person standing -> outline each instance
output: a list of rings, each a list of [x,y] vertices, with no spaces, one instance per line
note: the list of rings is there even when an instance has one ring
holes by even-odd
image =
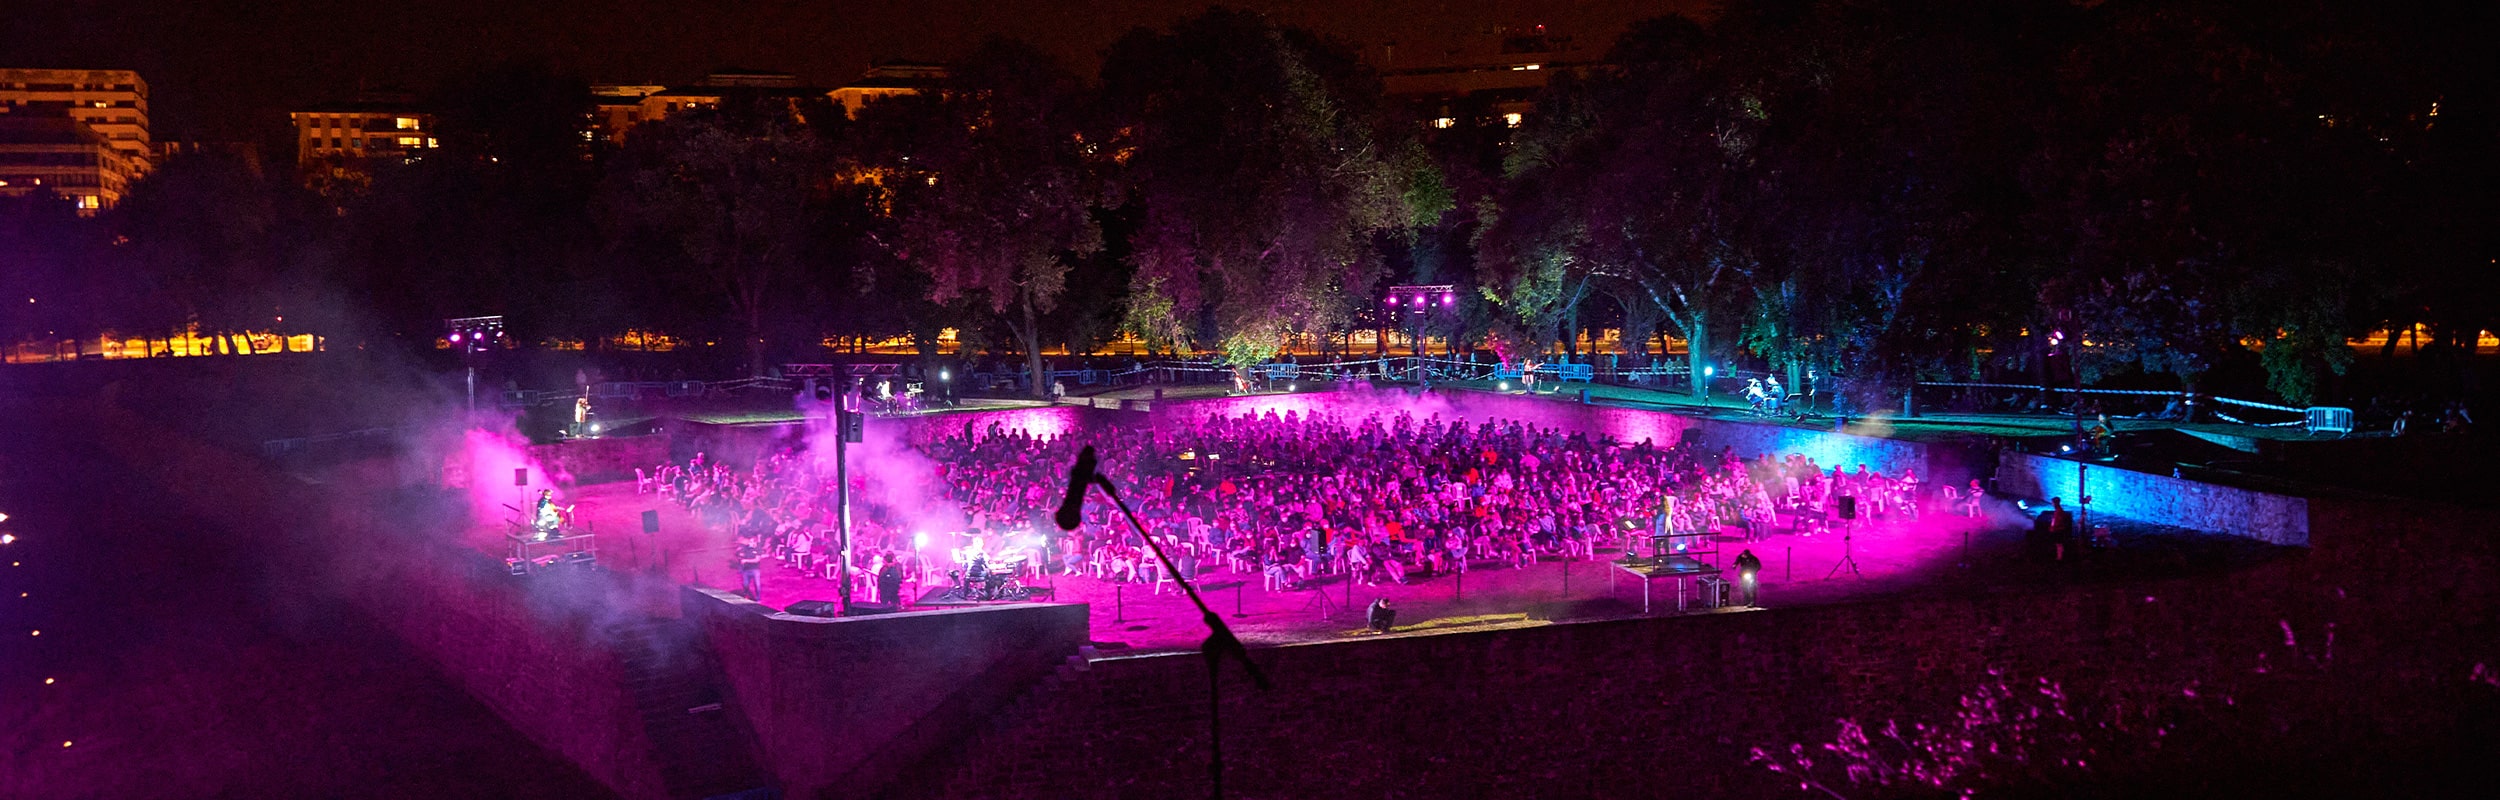
[[[739,573],[741,583],[739,593],[751,600],[760,602],[762,553],[760,548],[751,541],[741,540],[735,551],[734,564]]]
[[[901,563],[901,559],[890,553],[885,553],[876,578],[878,599],[882,602],[900,607],[906,601],[902,594],[902,587],[904,580],[904,570]]]
[[[1739,590],[1742,606],[1749,607],[1757,607],[1759,577],[1762,567],[1762,561],[1747,548],[1739,554],[1734,562],[1739,575]]]

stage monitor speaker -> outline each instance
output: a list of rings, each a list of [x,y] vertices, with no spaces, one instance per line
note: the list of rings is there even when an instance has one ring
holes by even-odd
[[[656,534],[659,530],[659,518],[656,510],[644,510],[641,515],[643,532],[647,534]]]
[[[526,487],[528,484],[528,469],[525,467],[514,469],[514,485],[517,487]]]
[[[902,610],[897,604],[880,603],[854,602],[847,616],[853,617],[890,614],[898,613]]]
[[[822,618],[833,618],[839,615],[839,604],[833,601],[815,600],[794,602],[785,608],[785,613],[792,615]]]
[[[1846,520],[1853,520],[1857,517],[1856,499],[1852,496],[1842,496],[1837,499],[1837,510],[1840,518]]]

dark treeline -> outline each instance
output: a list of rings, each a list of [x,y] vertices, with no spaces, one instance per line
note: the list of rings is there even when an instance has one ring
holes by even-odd
[[[1119,39],[1091,80],[1018,41],[994,41],[956,60],[944,91],[873,102],[854,119],[821,101],[728,107],[642,124],[616,149],[583,144],[586,84],[524,63],[481,69],[436,91],[442,148],[410,163],[267,177],[213,155],[175,158],[92,221],[39,197],[0,210],[0,258],[32,304],[0,303],[6,339],[181,328],[262,329],[275,317],[339,340],[423,347],[448,317],[503,313],[522,342],[657,330],[714,346],[723,367],[820,356],[826,338],[911,336],[933,355],[939,330],[957,328],[967,351],[1014,355],[1037,370],[1042,349],[1091,352],[1127,330],[1156,346],[1255,363],[1296,339],[1344,348],[1347,332],[1381,325],[1380,294],[1392,283],[1458,284],[1457,310],[1430,323],[1435,335],[1514,360],[1579,349],[1582,332],[1620,328],[1623,342],[1688,341],[1691,363],[1842,375],[1869,391],[1917,379],[2005,379],[2268,391],[2295,404],[2356,393],[2337,386],[2361,334],[2425,325],[2417,366],[2441,392],[2471,391],[2471,353],[2499,307],[2493,11],[2473,4],[2109,0],[1738,0],[1707,21],[1666,17],[1634,25],[1598,69],[1559,72],[1518,127],[1463,100],[1446,128],[1382,89],[1381,79],[1341,43],[1225,9]]]

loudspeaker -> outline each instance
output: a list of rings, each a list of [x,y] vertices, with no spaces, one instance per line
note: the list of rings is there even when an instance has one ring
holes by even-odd
[[[815,600],[794,602],[784,609],[785,613],[796,616],[802,616],[822,618],[832,618],[838,616],[839,610],[838,603],[833,601]]]
[[[1840,518],[1846,520],[1854,520],[1856,516],[1856,499],[1852,496],[1842,496],[1837,499],[1837,509]]]
[[[854,602],[847,616],[855,617],[898,613],[902,610],[897,604]]]
[[[641,515],[643,532],[647,534],[656,534],[659,530],[659,519],[656,510],[644,510]]]
[[[526,487],[528,484],[528,469],[525,467],[514,469],[514,485],[517,487]]]

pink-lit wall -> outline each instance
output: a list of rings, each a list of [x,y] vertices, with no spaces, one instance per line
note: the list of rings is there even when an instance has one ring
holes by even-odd
[[[1159,424],[1201,420],[1209,415],[1278,412],[1339,414],[1355,420],[1374,412],[1390,415],[1404,411],[1421,418],[1434,414],[1478,422],[1488,419],[1520,420],[1632,443],[1648,441],[1663,447],[1681,441],[1688,431],[1698,431],[1702,445],[1712,450],[1732,445],[1740,456],[1751,458],[1764,453],[1803,453],[1824,467],[1866,464],[1873,470],[1895,475],[1912,468],[1931,481],[1968,479],[1937,473],[1943,461],[1931,459],[1927,444],[1745,421],[1698,418],[1661,411],[1602,405],[1584,405],[1562,397],[1537,397],[1466,390],[1437,389],[1427,394],[1398,391],[1317,392],[1168,402],[1156,405],[1153,415]]]
[[[1074,604],[1017,604],[835,619],[788,616],[726,593],[687,587],[682,596],[685,616],[701,625],[729,681],[729,700],[753,727],[762,755],[784,797],[872,796],[933,756],[948,764],[963,753],[949,751],[1076,652],[1088,640],[1088,607]]]

